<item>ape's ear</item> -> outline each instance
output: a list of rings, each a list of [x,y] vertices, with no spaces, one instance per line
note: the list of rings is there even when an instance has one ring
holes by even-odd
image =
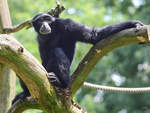
[[[54,23],[55,19],[52,15],[52,23],[53,21]]]

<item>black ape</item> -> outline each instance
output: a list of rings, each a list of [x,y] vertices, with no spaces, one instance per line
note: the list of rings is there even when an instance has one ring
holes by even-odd
[[[79,24],[70,19],[55,18],[46,13],[42,13],[35,16],[32,21],[33,26],[38,35],[38,39],[40,55],[42,60],[42,64],[45,68],[50,74],[49,75],[50,81],[56,86],[63,88],[67,88],[70,82],[70,75],[69,77],[70,70],[70,66],[73,59],[75,49],[75,45],[77,41],[85,42],[88,43],[95,44],[99,41],[111,35],[121,31],[125,29],[137,27],[137,25],[144,25],[137,21],[129,21],[107,26],[100,28],[95,28],[84,26],[86,25]],[[25,93],[25,95],[30,95],[28,90],[23,83],[21,83]]]

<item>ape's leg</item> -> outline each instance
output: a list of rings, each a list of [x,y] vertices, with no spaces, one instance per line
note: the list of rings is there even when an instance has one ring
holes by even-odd
[[[22,89],[23,87],[23,92],[22,92],[15,96],[15,97],[12,102],[13,105],[17,100],[21,99],[20,100],[24,101],[24,100],[27,96],[31,96],[30,95],[29,91],[21,79],[20,82]]]
[[[68,96],[70,92],[69,91],[68,87],[70,82],[70,75],[69,77],[70,71],[70,62],[68,58],[64,52],[61,48],[55,48],[53,51],[53,55],[49,57],[53,57],[52,56],[55,58],[48,58],[50,59],[47,65],[46,66],[46,70],[49,72],[48,77],[48,78],[53,85],[54,83],[55,89],[60,93],[58,94],[63,95]]]
[[[57,86],[57,87],[66,88],[67,88],[70,82],[70,75],[69,77],[70,71],[70,62],[68,58],[64,52],[61,48],[54,48],[52,52],[50,54],[48,64],[45,66],[47,67],[45,67],[49,74],[48,75],[49,80],[50,78],[51,83]]]
[[[47,74],[49,80],[54,86],[54,87],[58,94],[62,96],[63,95],[66,100],[70,95],[70,89],[68,88],[61,88],[59,87],[61,84],[58,78],[55,74],[56,73],[51,72],[49,74],[48,72],[48,76]]]

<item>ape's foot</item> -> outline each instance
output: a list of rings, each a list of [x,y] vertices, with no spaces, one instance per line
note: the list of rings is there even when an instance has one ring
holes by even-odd
[[[16,101],[21,100],[23,102],[24,102],[27,96],[26,96],[24,92],[23,92],[19,94],[15,96],[15,97],[12,102],[12,106]]]
[[[52,84],[53,84],[54,88],[58,95],[63,96],[65,100],[69,98],[70,94],[70,89],[68,88],[63,88],[59,87],[61,86],[61,84],[58,78],[55,74],[56,73],[51,72],[50,73],[49,72],[47,76],[49,80]]]
[[[144,25],[142,22],[134,20],[133,22],[132,20],[133,27],[137,28],[136,29],[135,32],[138,32],[141,26],[145,26]]]
[[[143,26],[145,25],[141,22],[139,21],[134,22],[136,23],[136,27]]]
[[[57,86],[54,87],[58,95],[59,95],[65,99],[63,100],[67,100],[70,96],[70,89],[68,88],[62,89],[64,88],[56,87]]]
[[[144,25],[142,22],[135,20],[134,20],[130,22],[134,25],[132,26],[137,28],[141,26],[145,26]]]

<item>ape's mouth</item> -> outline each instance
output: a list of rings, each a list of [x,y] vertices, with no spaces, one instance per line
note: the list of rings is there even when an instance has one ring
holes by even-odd
[[[44,35],[52,33],[51,32],[51,30],[47,30],[43,31],[40,30],[40,34]]]

